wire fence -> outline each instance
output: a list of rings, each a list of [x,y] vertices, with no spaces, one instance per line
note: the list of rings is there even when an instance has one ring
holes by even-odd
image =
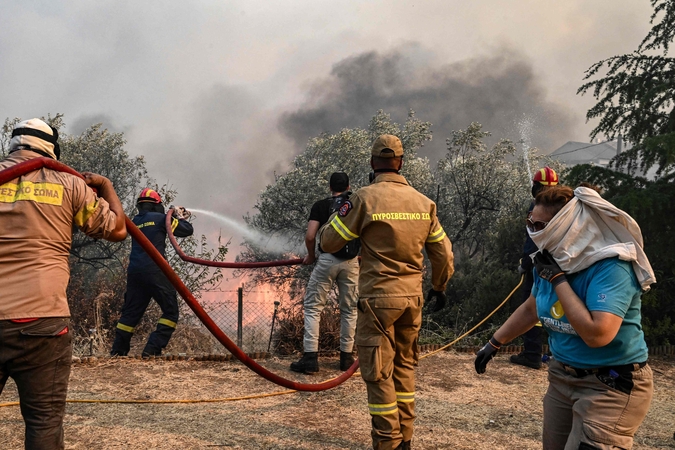
[[[293,344],[294,337],[301,344],[302,335],[301,331],[302,321],[295,324],[297,330],[288,331],[288,320],[281,318],[286,327],[283,331],[279,315],[280,311],[290,304],[291,300],[280,298],[272,291],[247,291],[241,288],[236,290],[217,291],[218,298],[204,299],[199,302],[219,328],[246,353],[254,357],[265,357],[271,354],[288,354],[287,349],[280,349],[280,345]],[[221,343],[217,341],[187,305],[179,300],[181,312],[176,331],[164,352],[165,357],[198,357],[208,355],[217,355],[230,358],[231,354]],[[73,353],[77,357],[108,356],[111,343],[112,331],[91,328],[89,336],[74,336]],[[447,329],[427,318],[423,323],[420,332],[420,351],[432,351],[441,346],[436,342],[447,342],[455,338],[459,332]],[[130,355],[140,357],[141,351],[161,314],[159,307],[153,301],[138,328],[139,332],[133,337]],[[675,346],[666,345],[649,348],[650,355],[675,355]],[[475,346],[475,339],[454,347],[454,351],[475,353],[479,347]],[[335,335],[332,343],[336,346],[339,335],[339,320],[333,320],[335,330],[322,330],[322,339],[331,334]],[[502,353],[522,352],[522,346],[512,345],[503,347]],[[277,342],[276,331],[282,331],[288,334],[282,343]],[[339,309],[332,313],[339,316]]]
[[[272,324],[275,319],[275,313],[281,303],[273,291],[248,291],[241,288],[235,290],[219,291],[213,292],[200,300],[201,305],[220,329],[246,353],[251,354],[262,352],[274,351],[274,345],[271,341],[272,333]],[[230,355],[229,351],[215,339],[184,301],[179,298],[180,315],[175,332],[163,354],[180,356],[217,355]],[[114,328],[108,329],[93,327],[89,330],[89,335],[74,335],[73,352],[75,356],[105,356],[109,354],[114,334]],[[151,302],[131,341],[131,350],[129,355],[134,356],[140,355],[149,335],[155,328],[157,321],[161,316],[161,311],[155,302]]]
[[[274,294],[269,291],[245,291],[241,288],[235,291],[221,291],[226,294],[223,299],[214,301],[202,302],[202,306],[222,331],[246,353],[263,352],[271,349],[273,330],[272,325],[281,302],[272,298]],[[192,311],[186,308],[183,320],[184,325],[197,329],[206,334],[210,334]],[[217,340],[213,353],[229,353]]]

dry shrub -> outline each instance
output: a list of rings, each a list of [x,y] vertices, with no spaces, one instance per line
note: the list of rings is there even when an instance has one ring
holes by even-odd
[[[301,304],[296,303],[287,308],[280,307],[277,317],[273,339],[273,351],[278,354],[283,355],[289,355],[294,353],[303,351],[304,321],[303,309]],[[321,315],[319,345],[319,351],[323,353],[331,353],[339,351],[340,335],[340,316],[339,305],[336,298],[331,295]]]
[[[73,353],[76,355],[98,355],[108,353],[110,349],[110,330],[103,325],[104,319],[102,315],[102,310],[107,310],[110,306],[110,301],[113,297],[112,292],[101,292],[93,301],[93,317],[79,317],[72,321],[76,324],[78,319],[82,322],[89,325],[85,330],[81,325],[78,332],[78,327],[74,327],[75,331],[73,334]]]
[[[170,341],[164,353],[175,354],[184,354],[188,355],[209,354],[222,353],[227,350],[217,341],[205,327],[192,325],[179,324]]]
[[[124,294],[126,290],[126,273],[122,270],[95,269],[79,264],[72,267],[70,281],[67,289],[67,293],[71,315],[71,328],[73,333],[74,351],[75,355],[83,355],[107,353],[124,300]]]
[[[73,335],[73,353],[78,356],[103,356],[109,354],[115,334],[115,328],[120,315],[126,289],[126,274],[122,272],[119,276],[86,276],[71,277],[68,289]],[[199,354],[226,353],[227,351],[200,322],[185,303],[179,299],[180,316],[177,328],[164,353],[173,354],[185,353],[190,355]],[[155,301],[151,301],[141,320],[137,325],[131,343],[130,355],[141,354],[150,333],[155,330],[158,320],[161,316],[161,310]]]

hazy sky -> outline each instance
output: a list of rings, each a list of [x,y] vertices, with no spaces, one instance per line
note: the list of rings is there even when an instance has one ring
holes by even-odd
[[[68,132],[77,133],[99,121],[111,130],[124,131],[131,155],[145,155],[150,173],[159,183],[170,182],[179,192],[178,203],[194,208],[213,209],[237,219],[253,207],[258,193],[302,150],[308,138],[322,131],[336,132],[343,127],[366,126],[369,118],[380,108],[401,122],[411,107],[420,119],[433,122],[434,140],[421,153],[435,159],[443,154],[445,138],[453,131],[477,120],[498,137],[525,138],[548,153],[570,140],[587,141],[590,128],[584,116],[593,99],[576,95],[585,69],[600,59],[634,50],[650,28],[651,7],[648,0],[503,0],[345,1],[336,0],[234,1],[113,1],[3,0],[0,21],[0,118],[41,116],[64,112]],[[518,126],[525,121],[531,125],[529,134],[522,137]]]

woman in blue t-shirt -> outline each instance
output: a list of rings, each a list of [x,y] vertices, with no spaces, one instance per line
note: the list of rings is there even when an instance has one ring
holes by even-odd
[[[534,208],[527,220],[528,233],[540,250],[533,258],[535,281],[530,297],[509,318],[478,353],[475,363],[477,373],[484,373],[487,364],[501,346],[522,334],[540,321],[549,333],[549,346],[553,356],[549,368],[549,387],[544,398],[543,449],[592,449],[631,448],[634,434],[646,416],[653,395],[653,381],[651,369],[647,364],[648,353],[641,325],[641,295],[656,280],[643,250],[642,236],[638,225],[630,216],[603,199],[595,190],[584,187],[573,190],[566,186],[554,186],[536,196]]]

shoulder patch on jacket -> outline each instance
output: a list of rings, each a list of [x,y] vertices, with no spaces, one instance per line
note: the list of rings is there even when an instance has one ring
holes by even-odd
[[[338,211],[338,215],[341,217],[345,217],[353,207],[350,201],[346,200],[344,204],[340,207]]]

